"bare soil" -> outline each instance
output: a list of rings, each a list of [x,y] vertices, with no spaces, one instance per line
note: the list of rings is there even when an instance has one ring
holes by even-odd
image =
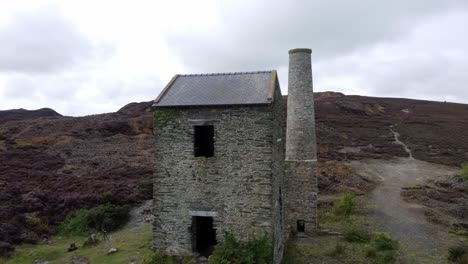
[[[370,217],[381,224],[381,228],[388,231],[401,242],[403,255],[399,259],[408,263],[441,263],[445,262],[445,255],[449,246],[456,244],[458,240],[449,235],[446,227],[432,223],[426,219],[424,206],[409,202],[404,200],[400,193],[402,188],[420,185],[424,184],[428,180],[432,180],[436,179],[457,173],[457,169],[437,164],[430,163],[409,158],[397,158],[392,160],[374,160],[352,161],[351,164],[358,174],[376,179],[380,182],[375,189],[369,194],[369,199],[372,205],[370,211]]]

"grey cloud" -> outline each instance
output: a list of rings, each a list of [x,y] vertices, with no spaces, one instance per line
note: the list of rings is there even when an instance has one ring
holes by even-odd
[[[314,59],[318,61],[344,55],[364,47],[370,47],[378,43],[395,40],[407,33],[415,22],[435,14],[462,7],[468,6],[467,1],[414,0],[381,1],[367,0],[351,1],[331,0],[329,1],[251,1],[222,7],[220,16],[221,20],[214,31],[203,31],[172,34],[167,37],[167,43],[181,62],[191,70],[204,72],[217,71],[236,71],[278,68],[287,63],[287,49],[301,47],[312,47],[314,51]]]
[[[33,97],[43,97],[49,100],[67,100],[73,97],[75,93],[79,90],[80,85],[86,80],[86,76],[80,73],[74,74],[55,74],[51,75],[47,74],[35,75],[31,75],[20,73],[11,73],[6,78],[5,84],[3,86],[3,95],[10,100],[21,99],[36,99]]]
[[[18,14],[11,23],[0,27],[0,72],[12,72],[35,73],[54,72],[71,66],[78,62],[82,59],[92,55],[93,46],[90,41],[85,36],[81,34],[77,27],[67,20],[53,7],[48,6],[34,11],[33,13],[22,14]]]

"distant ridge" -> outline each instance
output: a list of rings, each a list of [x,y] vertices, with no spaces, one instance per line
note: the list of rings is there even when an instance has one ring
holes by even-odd
[[[62,115],[58,113],[54,110],[49,108],[43,108],[36,110],[28,110],[21,108],[22,109],[0,110],[0,123],[4,123],[8,121],[12,121],[29,119],[33,119],[43,117],[61,117]]]

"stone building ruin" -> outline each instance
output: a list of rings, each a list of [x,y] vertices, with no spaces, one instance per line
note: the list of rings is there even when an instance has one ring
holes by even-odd
[[[154,102],[155,115],[155,145],[154,204],[155,220],[153,230],[153,249],[177,255],[191,254],[210,255],[215,245],[223,242],[225,232],[233,234],[236,238],[241,239],[268,234],[274,241],[274,263],[281,263],[286,241],[291,232],[310,236],[317,228],[317,165],[314,108],[310,49],[294,49],[289,51],[289,75],[287,104],[282,95],[276,71],[178,75],[172,79]]]

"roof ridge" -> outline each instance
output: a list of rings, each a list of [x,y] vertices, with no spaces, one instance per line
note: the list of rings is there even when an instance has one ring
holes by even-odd
[[[180,77],[200,76],[210,76],[229,75],[234,75],[251,74],[270,73],[274,71],[275,70],[264,70],[262,71],[256,71],[238,72],[233,72],[215,73],[209,73],[191,74],[179,74]]]

